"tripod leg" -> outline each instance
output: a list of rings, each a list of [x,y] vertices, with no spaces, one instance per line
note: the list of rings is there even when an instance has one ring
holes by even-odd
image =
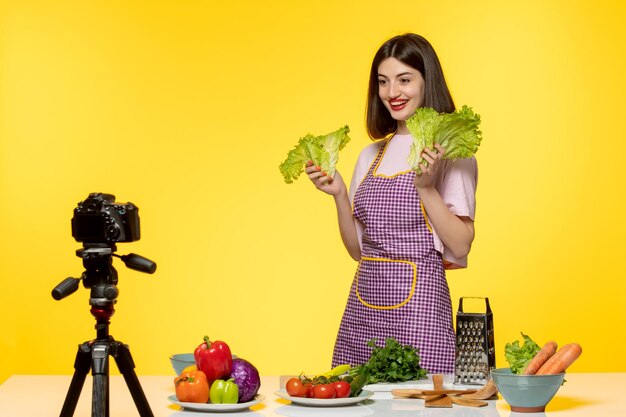
[[[74,365],[75,371],[59,417],[72,417],[78,402],[82,388],[91,365],[91,346],[89,342],[79,345]]]
[[[109,370],[108,357],[110,353],[110,349],[108,341],[96,341],[92,348],[92,366],[93,382],[92,405],[92,417],[109,417]]]
[[[134,370],[135,366],[128,346],[118,341],[114,341],[113,355],[117,365],[121,373],[124,377],[126,383],[141,417],[154,417],[146,397],[142,389],[137,376]]]

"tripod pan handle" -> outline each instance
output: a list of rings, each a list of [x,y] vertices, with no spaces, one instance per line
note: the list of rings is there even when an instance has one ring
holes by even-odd
[[[68,296],[78,290],[80,279],[71,277],[68,277],[56,286],[52,291],[52,297],[56,300],[60,300]]]

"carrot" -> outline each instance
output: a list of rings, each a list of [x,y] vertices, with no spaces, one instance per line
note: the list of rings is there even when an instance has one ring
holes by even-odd
[[[548,341],[542,348],[539,352],[537,352],[530,362],[527,365],[523,373],[525,375],[532,375],[536,373],[542,366],[548,360],[556,353],[558,347],[557,343],[553,341]]]
[[[536,375],[555,374],[564,372],[582,353],[582,347],[577,343],[572,343],[562,346],[536,373]]]

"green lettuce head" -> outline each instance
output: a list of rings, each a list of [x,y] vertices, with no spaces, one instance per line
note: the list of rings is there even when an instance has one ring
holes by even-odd
[[[335,174],[339,151],[343,149],[350,140],[348,134],[350,130],[347,125],[335,131],[322,136],[315,136],[308,134],[299,140],[298,144],[288,154],[287,159],[280,164],[279,169],[286,183],[291,183],[300,176],[304,169],[305,164],[310,160],[331,176]]]
[[[419,164],[422,163],[427,166],[427,162],[420,155],[425,148],[433,148],[435,143],[439,144],[446,150],[443,159],[469,158],[476,153],[482,139],[482,133],[479,128],[480,122],[480,116],[467,106],[463,106],[460,110],[450,113],[438,113],[435,109],[425,107],[419,108],[406,122],[407,127],[413,137],[413,141],[407,161],[413,170],[420,172]]]

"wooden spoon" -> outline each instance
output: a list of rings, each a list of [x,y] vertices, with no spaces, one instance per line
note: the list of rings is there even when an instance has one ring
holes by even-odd
[[[446,394],[440,394],[438,395],[430,395],[425,398],[425,407],[431,407],[452,408],[452,399]],[[434,388],[434,390],[443,390],[443,374],[434,374],[432,377]]]
[[[489,399],[498,394],[498,390],[492,378],[484,386],[474,393],[466,394],[462,395],[463,398],[480,400],[484,400]]]
[[[439,395],[444,394],[459,395],[475,393],[478,390],[474,389],[462,390],[446,389],[436,390],[434,389],[430,390],[408,389],[395,389],[391,391],[392,395],[399,397],[410,398],[417,398],[430,395]]]
[[[427,395],[423,394],[423,390],[403,389],[395,389],[391,391],[391,392],[394,397],[407,398],[417,398],[424,399]]]
[[[450,396],[449,398],[451,399],[454,404],[463,405],[461,406],[480,407],[486,406],[489,404],[485,401],[474,399],[465,398],[456,396]]]

